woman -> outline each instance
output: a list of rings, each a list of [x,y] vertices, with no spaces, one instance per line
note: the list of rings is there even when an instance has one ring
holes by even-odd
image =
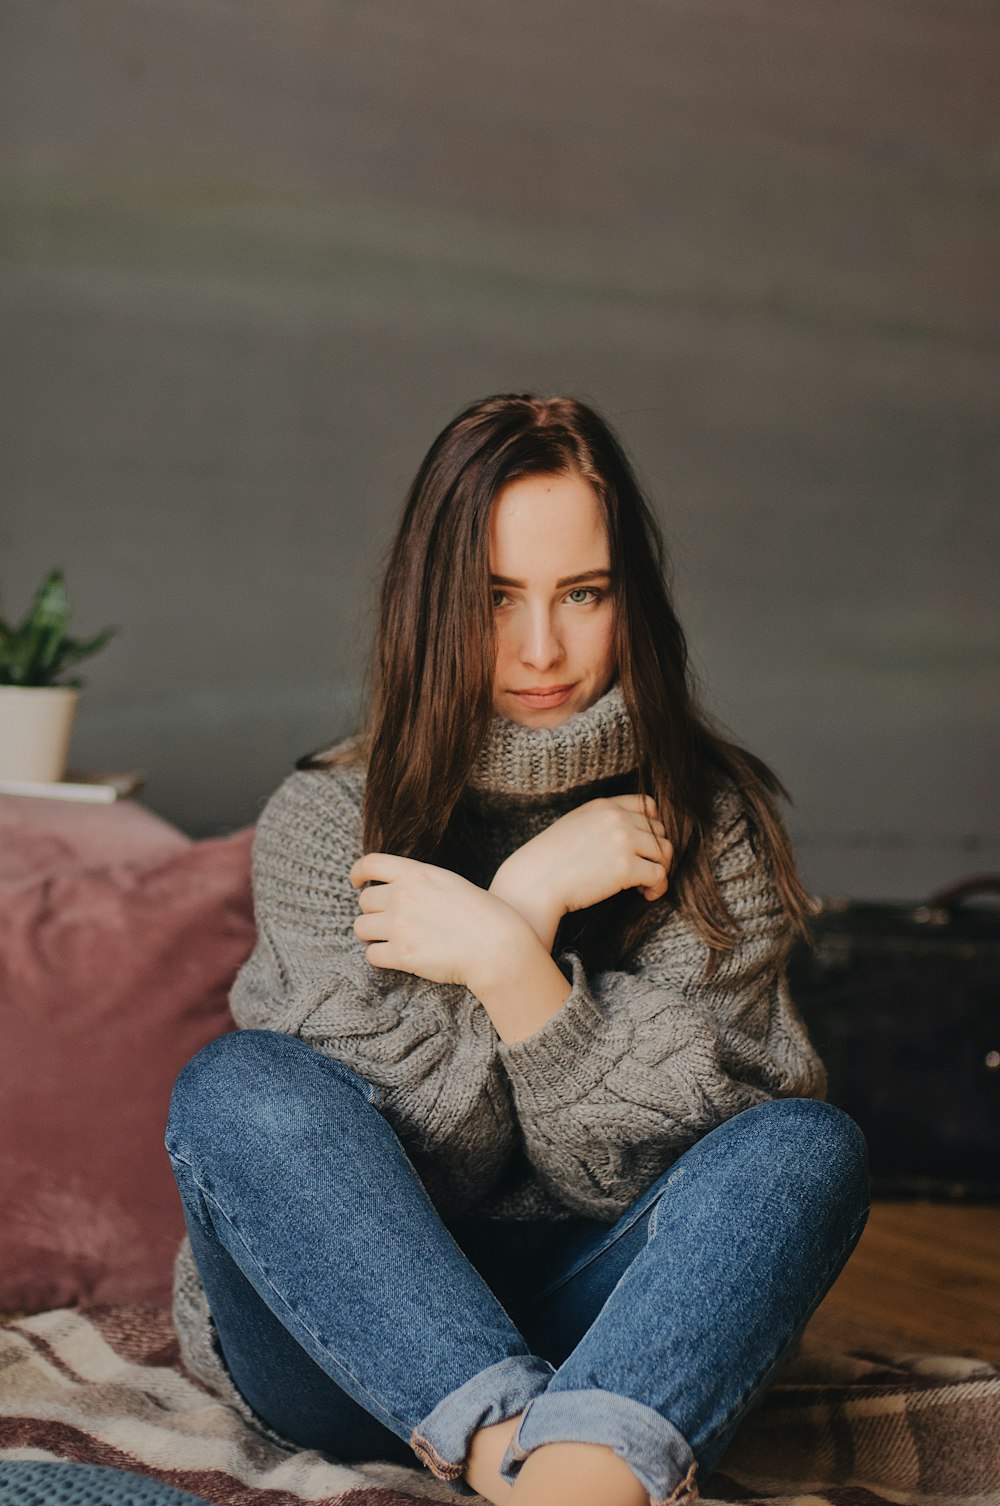
[[[237,1031],[207,1045],[177,1077],[166,1138],[189,1229],[176,1263],[175,1320],[186,1365],[271,1437],[347,1460],[420,1461],[456,1493],[519,1504],[629,1506],[692,1500],[854,1248],[869,1210],[865,1142],[852,1120],[823,1101],[825,1076],[785,986],[786,954],[810,909],[774,797],[788,794],[767,766],[711,725],[690,685],[685,639],[666,592],[662,539],[618,440],[592,408],[571,399],[501,394],[468,407],[435,439],[412,485],[385,568],[363,731],[300,762],[266,804],[255,832],[253,874],[258,939],[231,992]]]

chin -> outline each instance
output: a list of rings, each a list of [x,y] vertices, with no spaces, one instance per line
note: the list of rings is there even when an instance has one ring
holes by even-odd
[[[558,726],[575,714],[575,710],[564,706],[531,712],[516,707],[512,719],[524,726],[545,728]]]

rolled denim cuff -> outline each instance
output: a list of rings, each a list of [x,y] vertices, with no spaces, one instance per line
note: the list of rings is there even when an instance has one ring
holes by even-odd
[[[627,1397],[597,1389],[567,1391],[549,1390],[530,1402],[501,1462],[499,1474],[512,1485],[527,1454],[544,1444],[555,1442],[587,1442],[607,1445],[629,1465],[651,1497],[651,1506],[674,1506],[696,1499],[695,1475],[698,1467],[688,1443],[675,1426],[650,1407]]]
[[[507,1358],[483,1370],[448,1395],[412,1430],[409,1445],[427,1468],[457,1495],[472,1496],[477,1493],[463,1480],[471,1438],[478,1429],[514,1417],[545,1391],[556,1370],[551,1364],[537,1356],[522,1355]]]

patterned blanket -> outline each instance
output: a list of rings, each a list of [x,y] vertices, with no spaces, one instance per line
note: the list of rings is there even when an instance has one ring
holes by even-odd
[[[316,1451],[283,1450],[259,1434],[182,1371],[168,1312],[159,1309],[106,1306],[83,1311],[64,1309],[22,1318],[0,1328],[0,1460],[67,1460],[131,1470],[224,1506],[402,1506],[425,1500],[454,1503],[457,1498],[415,1461],[413,1469],[376,1461],[347,1467]],[[837,1354],[809,1347],[809,1339],[741,1429],[718,1470],[702,1486],[704,1506],[738,1502],[772,1506],[1000,1506],[1000,1367],[974,1359],[921,1355]]]

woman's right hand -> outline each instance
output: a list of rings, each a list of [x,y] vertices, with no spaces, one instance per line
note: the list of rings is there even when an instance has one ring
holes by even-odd
[[[652,796],[632,794],[593,799],[567,813],[516,851],[499,868],[489,890],[508,902],[529,921],[550,951],[561,915],[589,907],[625,889],[637,887],[649,902],[659,898],[667,889],[674,852]]]

